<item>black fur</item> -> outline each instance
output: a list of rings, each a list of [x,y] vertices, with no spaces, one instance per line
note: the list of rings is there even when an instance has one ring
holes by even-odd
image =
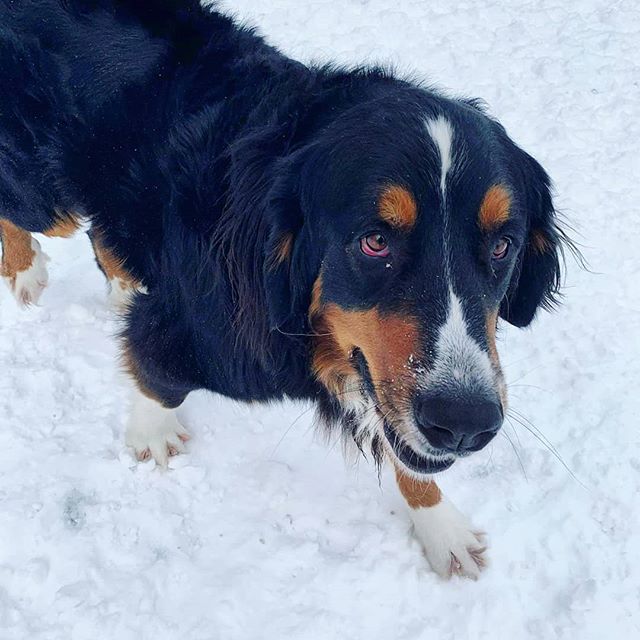
[[[39,232],[53,225],[62,211],[76,211],[87,217],[103,239],[149,292],[134,299],[123,336],[142,383],[168,406],[178,406],[189,391],[203,387],[237,399],[263,401],[285,397],[316,399],[328,422],[350,422],[340,404],[310,373],[311,328],[307,317],[313,283],[323,267],[323,296],[345,308],[400,307],[429,310],[424,319],[425,344],[431,344],[442,317],[443,284],[435,274],[442,264],[442,248],[436,243],[441,223],[437,218],[438,160],[425,133],[424,118],[445,114],[465,137],[457,151],[469,167],[452,188],[451,207],[457,239],[454,273],[470,317],[487,301],[501,306],[503,317],[519,327],[530,323],[538,307],[550,304],[559,286],[558,234],[546,173],[472,102],[456,101],[376,69],[309,68],[284,56],[253,33],[192,0],[160,1],[0,0],[0,213],[26,229]],[[388,182],[406,185],[417,196],[420,224],[412,238],[400,240],[393,271],[367,262],[343,238],[358,238],[375,220],[376,189]],[[481,237],[474,214],[484,191],[497,180],[509,183],[514,194],[514,214],[509,227],[516,257],[496,271],[488,264],[487,247],[494,239]],[[527,234],[532,227],[544,232],[553,250],[536,256],[528,248]],[[273,258],[285,233],[294,236],[291,258],[279,263]],[[479,318],[476,338],[485,346],[484,326]]]

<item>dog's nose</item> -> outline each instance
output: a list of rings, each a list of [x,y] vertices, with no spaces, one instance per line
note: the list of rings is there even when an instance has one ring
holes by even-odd
[[[417,399],[414,405],[414,411],[416,422],[420,431],[434,448],[453,453],[471,452],[480,450],[496,435],[503,421],[503,412],[499,399],[482,399],[454,400],[440,396],[424,396]]]

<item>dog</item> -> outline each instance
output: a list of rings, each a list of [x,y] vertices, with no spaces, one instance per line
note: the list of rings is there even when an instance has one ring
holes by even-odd
[[[499,318],[520,328],[530,324],[538,310],[558,302],[564,235],[554,210],[549,178],[539,163],[517,146],[477,100],[455,99],[377,68],[309,67],[286,57],[253,32],[194,0],[26,0],[4,1],[0,6],[0,224],[3,244],[2,274],[20,302],[35,303],[47,280],[46,259],[31,232],[66,237],[88,222],[96,257],[124,311],[121,356],[136,389],[125,440],[140,460],[154,458],[159,466],[184,449],[188,435],[174,413],[192,390],[205,389],[248,403],[298,398],[316,403],[320,424],[371,451],[376,461],[390,460],[429,562],[438,575],[477,577],[485,562],[485,541],[440,491],[432,476],[487,445],[501,428],[508,398],[494,338]]]

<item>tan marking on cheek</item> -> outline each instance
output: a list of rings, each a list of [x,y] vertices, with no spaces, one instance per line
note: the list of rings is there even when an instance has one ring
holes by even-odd
[[[64,213],[58,213],[59,219],[53,226],[43,232],[46,237],[56,237],[67,238],[72,236],[80,227],[80,223],[78,217],[72,214]]]
[[[549,251],[551,246],[551,243],[546,236],[542,231],[537,229],[533,229],[530,233],[529,245],[534,252],[538,254],[543,254]]]
[[[392,403],[396,397],[407,398],[411,396],[415,385],[415,378],[410,374],[409,361],[412,356],[416,356],[419,347],[417,323],[412,318],[399,314],[381,315],[376,308],[365,312],[343,312],[336,307],[329,312],[334,321],[334,328],[339,342],[345,346],[351,344],[361,349],[367,361],[374,383]]]
[[[17,274],[27,270],[32,266],[35,253],[31,245],[31,234],[15,225],[6,219],[0,219],[0,237],[2,241],[3,252],[2,257],[2,262],[0,266],[0,275],[9,279],[12,287],[14,287]]]
[[[405,188],[398,185],[389,185],[383,191],[380,197],[378,205],[378,211],[379,217],[393,227],[404,230],[409,230],[414,226],[417,216],[417,206],[413,195]]]
[[[353,311],[345,310],[334,304],[323,304],[321,300],[322,282],[319,278],[315,283],[309,312],[312,325],[316,335],[314,343],[313,367],[316,377],[332,391],[339,389],[346,378],[356,373],[351,360],[351,354],[355,348],[361,349],[367,361],[373,382],[378,390],[383,392],[387,399],[393,403],[396,398],[405,399],[410,397],[415,386],[415,378],[411,373],[409,365],[411,357],[419,354],[419,333],[416,320],[407,314],[381,314],[376,308],[365,311]]]
[[[331,329],[323,314],[322,301],[322,278],[320,275],[314,283],[309,311],[309,321],[314,333],[312,367],[315,377],[330,391],[335,395],[343,394],[345,382],[356,373],[350,361],[350,355],[343,352],[333,336]]]
[[[104,243],[102,239],[98,233],[94,233],[92,240],[93,247],[96,258],[105,274],[106,278],[109,280],[119,279],[121,287],[125,289],[127,285],[133,288],[139,288],[140,284],[123,266],[123,261],[116,256]],[[121,284],[125,282],[125,287]]]
[[[427,480],[423,481],[410,476],[396,466],[396,478],[399,489],[410,507],[413,509],[433,507],[441,501],[441,492],[437,484],[431,480]]]
[[[478,222],[481,229],[485,232],[494,231],[509,220],[511,203],[511,195],[505,186],[497,184],[489,188],[484,197],[480,207]]]
[[[350,360],[349,356],[341,350],[335,340],[328,336],[324,336],[317,339],[314,347],[312,368],[316,379],[320,382],[330,391],[336,396],[345,392],[345,383],[354,376],[356,372]],[[326,326],[320,322],[319,327],[322,328]]]

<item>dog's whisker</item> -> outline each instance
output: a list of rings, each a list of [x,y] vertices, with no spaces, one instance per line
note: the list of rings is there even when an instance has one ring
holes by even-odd
[[[517,430],[514,426],[512,422],[509,419],[508,421],[510,426],[518,442],[518,444],[521,448],[522,446],[522,444],[520,440],[519,434]],[[507,418],[510,416],[506,416]]]
[[[513,381],[509,383],[509,386],[513,385],[524,379],[532,373],[537,370],[539,369],[544,365],[539,365],[524,373]]]
[[[526,481],[528,482],[528,477],[520,455],[514,443],[505,430],[501,430],[501,432],[510,444],[514,452],[519,463],[521,469]]]
[[[559,455],[557,449],[545,434],[532,422],[521,413],[511,407],[508,411],[508,414],[513,418],[518,420],[520,424],[524,426],[528,425],[531,429],[535,430],[547,445],[549,447],[556,453]]]
[[[552,444],[547,442],[537,433],[522,420],[512,413],[510,417],[514,419],[515,421],[526,429],[556,458],[569,474],[581,487],[588,491],[589,489],[575,474]]]

